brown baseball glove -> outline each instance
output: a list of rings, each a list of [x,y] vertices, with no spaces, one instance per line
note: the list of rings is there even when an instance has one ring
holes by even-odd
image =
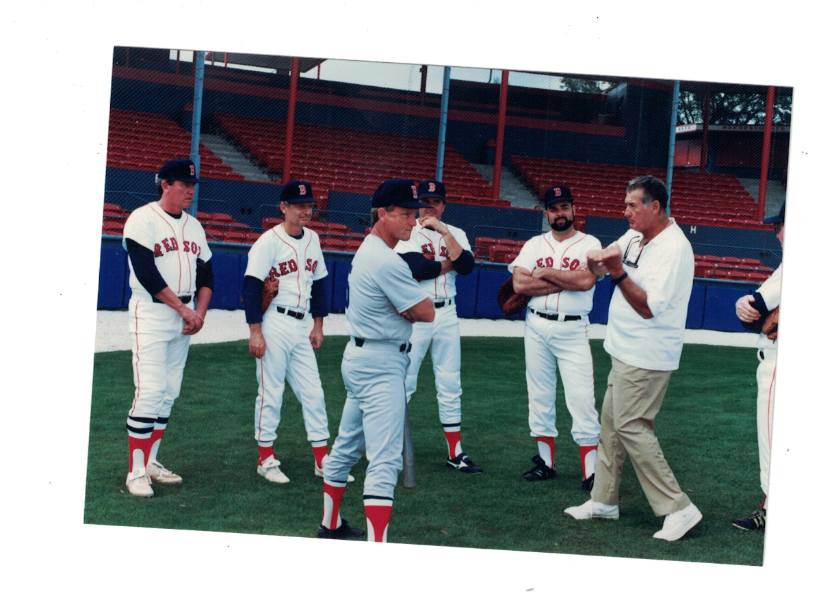
[[[778,336],[779,314],[779,306],[770,311],[763,323],[762,328],[762,333],[766,335],[770,339],[775,341]]]
[[[503,312],[505,318],[508,318],[519,312],[526,307],[532,297],[515,293],[513,289],[513,280],[511,276],[501,285],[497,293],[497,301]]]
[[[262,303],[261,301],[262,314],[264,314],[272,301],[278,293],[278,289],[279,283],[277,279],[269,276],[264,280],[262,292]]]

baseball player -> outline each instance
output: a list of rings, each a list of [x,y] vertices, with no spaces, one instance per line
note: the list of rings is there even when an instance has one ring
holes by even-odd
[[[555,425],[556,364],[560,371],[567,407],[573,419],[571,435],[579,447],[583,474],[582,488],[590,491],[593,483],[600,427],[595,405],[593,364],[588,335],[588,315],[592,308],[596,277],[585,265],[587,251],[602,247],[597,238],[575,230],[573,198],[568,187],[561,185],[548,188],[543,197],[544,210],[552,231],[532,238],[526,242],[518,256],[507,268],[513,273],[513,288],[516,293],[531,296],[526,317],[524,341],[530,430],[537,443],[538,453],[531,459],[536,465],[521,477],[527,481],[539,481],[555,478],[555,438],[558,434]]]
[[[747,295],[736,301],[736,314],[746,328],[759,333],[758,352],[759,365],[756,373],[758,390],[757,405],[757,421],[761,485],[765,498],[759,509],[746,517],[734,520],[732,524],[739,529],[748,530],[764,529],[767,515],[772,424],[777,346],[777,339],[775,334],[765,335],[762,331],[763,321],[773,309],[778,308],[780,301],[782,268],[781,264],[774,272],[759,288],[754,295]],[[778,215],[766,218],[763,222],[767,224],[773,224],[776,235],[782,246],[784,237],[785,204],[784,201]]]
[[[279,206],[284,222],[264,232],[250,249],[243,290],[246,320],[250,327],[249,353],[257,358],[256,373],[259,387],[256,400],[254,425],[259,454],[257,473],[271,482],[284,484],[290,481],[282,471],[273,447],[279,422],[285,381],[288,381],[301,405],[308,439],[311,443],[315,461],[315,475],[322,476],[324,457],[328,454],[327,444],[329,433],[324,397],[313,350],[321,347],[323,340],[323,321],[328,312],[323,279],[328,275],[317,233],[305,227],[311,219],[315,201],[310,183],[303,181],[292,181],[283,186]],[[261,307],[263,283],[268,276],[277,282],[277,294],[264,314]],[[307,318],[310,313],[314,320],[313,329],[309,329]]]
[[[350,336],[343,358],[342,373],[347,392],[347,397],[338,434],[331,453],[324,463],[324,512],[317,536],[321,538],[342,539],[363,535],[363,531],[352,527],[340,517],[339,510],[349,471],[365,452],[368,461],[363,496],[369,541],[386,542],[397,476],[401,469],[406,402],[405,379],[409,361],[411,322],[433,322],[436,311],[427,294],[413,278],[407,263],[392,250],[400,240],[408,240],[416,221],[416,210],[421,207],[414,184],[410,179],[392,179],[381,184],[373,195],[371,213],[373,228],[354,256],[349,279],[345,326]]]
[[[132,293],[129,303],[129,331],[132,343],[135,396],[127,417],[129,448],[129,471],[125,484],[132,496],[153,497],[152,481],[179,485],[183,478],[164,467],[156,458],[175,401],[179,394],[191,336],[202,328],[213,291],[212,256],[202,227],[196,219],[182,210],[191,204],[198,179],[193,161],[176,158],[165,163],[155,178],[160,199],[134,210],[125,224],[122,243],[128,254],[130,272],[129,283]]]
[[[465,473],[479,473],[483,471],[461,449],[461,388],[460,373],[461,359],[459,326],[455,302],[456,288],[455,283],[457,274],[468,275],[474,268],[474,258],[464,231],[441,221],[446,204],[446,192],[442,181],[426,180],[419,183],[418,196],[423,205],[418,223],[413,229],[409,240],[399,242],[395,249],[408,263],[414,277],[432,300],[436,311],[434,323],[414,323],[411,339],[412,349],[409,355],[410,363],[406,379],[406,395],[409,402],[416,389],[419,370],[427,350],[431,347],[439,410],[439,416],[447,443],[447,466]]]

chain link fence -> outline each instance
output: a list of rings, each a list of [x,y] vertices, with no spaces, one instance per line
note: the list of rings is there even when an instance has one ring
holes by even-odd
[[[213,242],[245,248],[279,219],[278,198],[284,180],[299,179],[311,182],[318,202],[313,228],[321,233],[325,250],[353,252],[368,228],[370,196],[379,183],[394,176],[419,180],[442,177],[449,194],[445,220],[464,229],[480,260],[501,263],[511,260],[523,242],[548,227],[537,200],[553,184],[569,184],[576,199],[576,227],[599,236],[605,244],[626,231],[622,205],[626,181],[643,173],[666,179],[671,132],[672,82],[517,72],[508,73],[506,109],[502,109],[502,70],[451,67],[446,117],[442,122],[445,68],[434,65],[377,63],[206,52],[200,127],[200,173],[207,181],[199,186],[197,214]],[[672,213],[693,241],[696,253],[718,259],[715,267],[701,266],[700,277],[752,281],[775,266],[782,256],[773,234],[758,222],[763,218],[757,193],[764,105],[754,89],[750,105],[763,116],[727,124],[726,111],[744,109],[728,95],[693,85],[681,93],[672,189]],[[117,47],[114,52],[103,235],[119,236],[128,212],[157,198],[153,177],[165,160],[190,156],[193,122],[195,54],[190,51]],[[766,210],[776,212],[784,197],[784,177],[792,106],[790,89],[778,89]],[[446,129],[441,176],[437,172],[441,125]],[[501,143],[500,190],[494,184],[496,153]],[[706,108],[717,116],[709,119],[711,130],[699,130]],[[290,96],[294,96],[292,128],[288,128]],[[296,62],[299,76],[293,78],[290,71]]]

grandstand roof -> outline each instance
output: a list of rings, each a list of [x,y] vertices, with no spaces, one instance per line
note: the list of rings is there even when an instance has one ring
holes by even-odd
[[[279,70],[291,71],[292,58],[285,56],[270,56],[250,54],[234,53],[230,52],[226,54],[227,63]],[[302,73],[309,71],[316,67],[326,59],[306,58],[300,58],[298,71]],[[226,55],[222,52],[213,52],[214,61],[224,62]]]

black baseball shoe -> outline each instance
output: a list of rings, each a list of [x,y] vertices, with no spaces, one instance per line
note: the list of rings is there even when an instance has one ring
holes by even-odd
[[[746,517],[734,520],[731,524],[736,528],[744,530],[764,530],[766,521],[766,511],[764,508],[754,512]]]
[[[335,529],[330,529],[321,524],[318,530],[317,538],[328,539],[343,539],[356,538],[364,535],[365,531],[357,528],[351,527],[346,519],[341,519],[341,525]]]
[[[479,467],[464,453],[460,453],[455,459],[448,458],[446,462],[446,466],[453,468],[465,473],[480,473],[484,471]]]
[[[539,455],[535,455],[531,460],[537,465],[534,468],[526,472],[522,477],[523,480],[528,481],[541,481],[556,478],[556,471],[547,465]]]
[[[594,484],[594,472],[590,477],[582,481],[582,489],[586,491],[591,492],[592,488]]]

